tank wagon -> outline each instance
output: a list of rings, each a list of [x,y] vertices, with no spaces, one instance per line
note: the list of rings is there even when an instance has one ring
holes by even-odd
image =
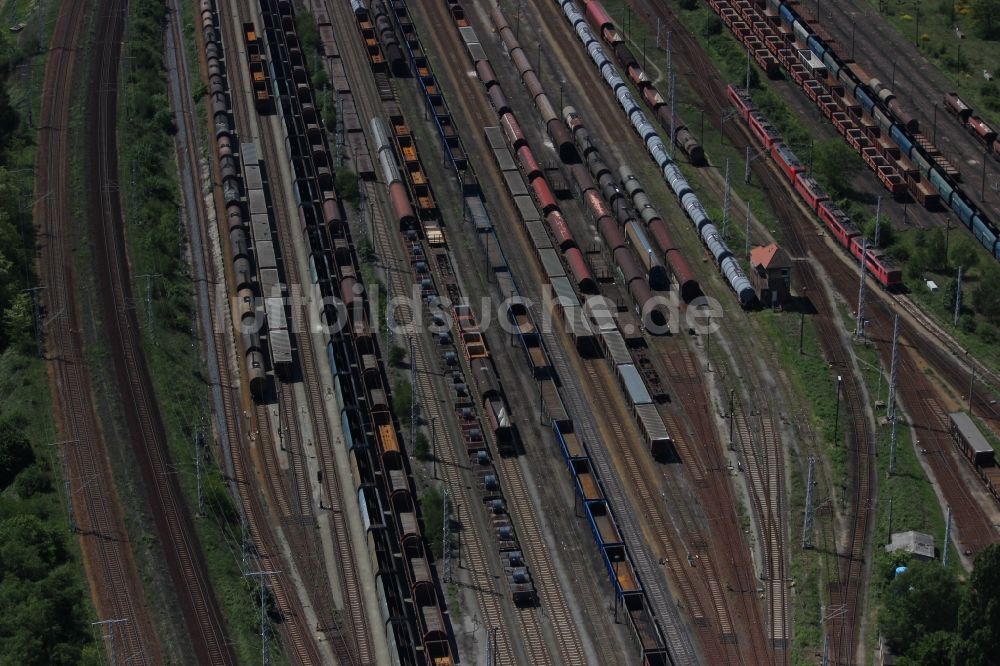
[[[210,0],[203,0],[200,5],[202,25],[209,76],[209,89],[215,139],[222,180],[222,197],[225,206],[236,308],[235,314],[248,383],[252,395],[260,399],[268,388],[267,365],[278,374],[290,374],[293,365],[292,342],[285,305],[286,289],[281,279],[282,272],[275,242],[271,235],[271,223],[262,164],[252,143],[240,145],[231,120],[228,98],[228,86],[223,67],[223,46],[217,32],[215,10]],[[270,111],[269,84],[265,83],[262,90],[257,79],[254,83],[258,111]],[[243,39],[256,48],[261,44],[253,24],[243,24]],[[265,55],[258,49],[251,59],[264,71]]]
[[[606,9],[596,0],[590,0],[585,3],[585,15],[590,26],[599,32],[603,40],[610,48],[631,82],[635,85],[642,100],[653,114],[660,126],[668,133],[672,132],[672,140],[688,157],[691,163],[698,166],[703,166],[707,164],[703,147],[691,132],[675,109],[671,117],[671,107],[656,88],[626,44]]]
[[[575,157],[573,140],[561,122],[547,96],[528,58],[516,37],[513,30],[496,7],[492,7],[490,12],[498,33],[506,48],[509,56],[516,68],[525,87],[531,96],[549,135],[563,162],[572,162]],[[480,61],[488,63],[484,53]],[[478,43],[477,37],[473,43]]]
[[[555,380],[555,368],[546,350],[546,340],[551,333],[543,333],[536,325],[531,311],[516,302],[511,302],[506,313],[513,331],[525,352],[526,361],[534,377],[538,379],[543,408],[553,422],[569,423]],[[671,663],[660,626],[649,606],[643,590],[638,592],[626,576],[626,584],[619,586],[615,577],[612,581],[615,588],[617,601],[627,613],[627,619],[641,651],[643,663],[649,666],[659,666]],[[486,250],[492,273],[498,277],[499,293],[517,295],[520,291],[509,273],[502,245],[491,224],[487,223],[478,237]],[[505,131],[505,126],[485,129],[495,158],[502,171],[519,168],[507,145],[522,145],[523,138]],[[522,195],[517,198],[519,214],[532,239],[537,240],[546,237],[546,230],[530,196]],[[465,12],[460,2],[447,0],[456,28],[470,27],[465,19]],[[474,64],[485,63],[480,43],[466,38],[466,45]],[[489,86],[491,68],[476,66],[482,81]],[[453,161],[457,171],[467,168]],[[591,482],[597,478],[589,466]],[[623,550],[612,550],[616,558]],[[397,8],[404,3],[398,0],[395,4]],[[621,571],[623,565],[614,565]]]
[[[849,218],[825,193],[816,181],[807,174],[794,154],[773,128],[766,132],[754,131],[755,127],[771,127],[767,120],[743,89],[730,85],[727,89],[727,95],[742,119],[747,122],[752,134],[770,154],[782,173],[809,208],[817,214],[839,245],[860,261],[863,252],[867,270],[886,288],[898,288],[902,283],[902,271],[895,262],[872,244],[867,244],[861,231]]]
[[[390,645],[411,656],[407,663],[421,661],[441,666],[454,663],[450,628],[444,613],[445,602],[437,587],[430,555],[421,534],[412,476],[389,400],[388,383],[378,343],[369,324],[372,315],[360,275],[358,259],[329,170],[329,151],[324,134],[310,129],[317,124],[315,105],[308,77],[299,78],[295,69],[305,67],[295,31],[291,3],[281,0],[261,0],[268,44],[277,70],[275,80],[282,102],[281,108],[302,233],[309,251],[310,277],[323,299],[322,320],[330,332],[326,352],[334,379],[334,390],[344,407],[341,416],[347,446],[359,479],[365,479],[358,496],[376,568],[376,585],[380,603],[393,616],[409,618],[387,629]],[[348,307],[340,309],[331,304],[338,296]],[[316,17],[321,25],[329,25],[326,15]]]
[[[648,153],[660,169],[666,181],[677,197],[678,201],[735,293],[741,305],[745,308],[755,307],[758,303],[752,285],[733,254],[725,243],[700,201],[674,162],[656,131],[634,99],[626,84],[590,29],[584,16],[577,8],[572,0],[556,0],[571,25],[607,84],[615,94],[626,116],[646,146]]]
[[[776,15],[775,21],[822,62],[828,77],[843,92],[841,103],[849,109],[848,113],[860,119],[864,113],[871,121],[868,134],[873,135],[876,130],[896,146],[901,158],[905,157],[914,170],[939,197],[929,200],[917,191],[916,196],[935,205],[939,203],[953,212],[995,259],[1000,260],[1000,230],[959,186],[960,174],[919,131],[919,127],[900,105],[898,99],[877,79],[870,76],[854,62],[840,57],[826,40],[800,15],[796,4],[782,0],[766,0],[766,4]],[[989,142],[989,127],[969,124],[969,128],[987,148],[992,144],[994,155],[997,150],[996,141]],[[954,101],[955,106],[948,105],[946,97],[946,107],[960,117],[972,118],[971,109]],[[713,8],[729,4],[720,0],[711,0]]]
[[[689,303],[701,294],[701,290],[692,270],[670,233],[665,223],[629,166],[623,164],[619,169],[620,183],[654,239],[660,250],[664,255],[684,300]]]
[[[562,112],[567,126],[573,135],[587,167],[586,172],[581,165],[570,171],[574,180],[611,252],[622,271],[626,286],[630,287],[635,279],[643,274],[634,271],[635,262],[618,254],[628,252],[625,246],[630,246],[638,258],[651,289],[666,289],[669,281],[667,270],[633,213],[631,203],[621,191],[611,170],[602,159],[598,149],[592,142],[581,118],[573,107],[565,107]],[[619,228],[617,232],[612,231],[611,224],[604,221],[606,217],[614,218]],[[632,294],[639,303],[640,295]],[[610,208],[603,207],[602,203],[607,203]]]
[[[649,284],[640,265],[626,247],[625,238],[604,202],[592,177],[588,174],[588,186],[582,193],[585,203],[604,239],[612,256],[622,271],[625,283],[637,310],[656,327],[648,326],[649,330],[657,330],[665,326],[667,319],[660,305],[656,304]],[[512,56],[512,60],[529,90],[553,140],[566,139],[569,143],[557,143],[561,159],[574,167],[573,172],[578,173],[582,167],[582,161],[569,129],[557,118],[559,130],[549,121],[551,111],[554,115],[554,109],[527,61]],[[542,175],[531,181],[539,206],[551,227],[557,227],[554,233],[558,240],[568,229],[560,213],[556,225],[548,216],[560,208]],[[495,7],[490,12],[491,18],[509,53],[524,53],[501,11]],[[579,310],[564,310],[569,328],[586,336],[578,341],[578,346],[594,348],[593,341],[582,316],[577,317]],[[519,151],[527,144],[520,130],[513,132],[511,122],[504,122],[505,118],[514,118],[509,108],[500,118],[512,150]],[[664,281],[666,274],[658,257],[654,253],[646,255],[658,280]],[[575,247],[571,251],[574,257],[571,267],[577,262],[584,263],[579,248]],[[596,280],[591,289],[582,293],[596,293]],[[596,165],[590,163],[589,168],[593,171]],[[583,323],[578,325],[571,320],[575,319]]]
[[[370,7],[375,32],[378,36],[379,43],[390,70],[394,76],[401,77],[408,76],[410,72],[407,60],[404,56],[384,2],[380,0],[372,0]]]

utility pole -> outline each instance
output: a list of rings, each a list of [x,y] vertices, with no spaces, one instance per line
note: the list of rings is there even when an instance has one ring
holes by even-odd
[[[802,355],[803,353],[804,327],[804,312],[800,312],[799,342],[799,354]]]
[[[746,184],[749,184],[751,175],[750,170],[751,149],[750,146],[747,146],[745,152],[745,160],[744,179]]]
[[[203,432],[200,426],[198,430],[195,434],[195,440],[194,444],[195,448],[196,476],[198,504],[198,516],[204,515],[204,500],[201,467],[201,460],[202,456],[201,451],[203,440]]]
[[[888,521],[887,544],[891,543],[892,528],[893,512],[893,498],[889,496]]]
[[[838,445],[839,415],[839,410],[842,381],[842,375],[837,375],[837,391],[836,400],[835,423],[834,442],[835,446]]]
[[[731,202],[730,179],[730,160],[727,156],[726,160],[725,175],[725,183],[723,209],[722,234],[724,239],[728,237],[728,230]]]
[[[268,631],[266,609],[266,595],[265,576],[277,575],[279,571],[266,570],[268,571],[259,570],[244,574],[245,576],[258,578],[260,595],[259,594],[261,615],[260,616],[260,633],[262,648],[261,647],[262,666],[267,666],[270,662],[270,657],[268,645]]]
[[[968,410],[971,416],[973,412],[973,397],[974,393],[975,373],[975,359],[970,357],[971,373],[970,385],[969,394],[969,403]]]
[[[139,279],[146,279],[146,300],[147,322],[147,327],[151,332],[154,326],[152,303],[152,279],[155,278],[161,277],[161,274],[145,274],[136,276]]]
[[[814,517],[813,512],[813,493],[815,466],[815,458],[811,455],[808,460],[808,466],[804,521],[802,537],[802,549],[812,549],[812,537]]]
[[[729,446],[730,450],[734,450],[734,426],[735,414],[734,410],[735,400],[735,390],[731,389],[730,393],[729,426]]]
[[[31,294],[33,321],[33,330],[36,346],[36,351],[39,358],[43,358],[42,331],[39,302],[38,296],[38,292],[45,289],[45,286],[36,286],[21,290]]]
[[[865,262],[867,251],[867,237],[862,241],[862,251],[860,259],[860,280],[855,337],[860,338],[864,335],[864,306],[865,288],[866,266]]]
[[[942,546],[942,566],[947,567],[949,555],[951,536],[952,514],[952,510],[949,505],[947,513],[945,533],[944,538],[944,542]]]
[[[895,419],[896,384],[897,378],[898,356],[899,321],[899,314],[895,315],[890,372],[890,380],[888,402],[889,419]]]
[[[750,50],[748,47],[746,50],[746,88],[748,95],[750,90],[751,74],[751,55]]]
[[[876,248],[880,246],[880,219],[881,195],[877,199],[876,213],[875,217],[875,221],[874,244]]]
[[[890,476],[895,474],[897,438],[896,409],[895,403],[896,387],[896,376],[898,357],[899,315],[897,314],[894,321],[893,343],[892,348],[890,386],[889,390],[890,396],[890,402],[888,406],[891,430],[890,441],[890,454],[888,472]]]
[[[62,448],[61,455],[62,459],[64,492],[66,496],[69,524],[69,531],[74,534],[78,531],[72,499],[71,478],[69,462],[69,454],[68,450],[69,445],[78,443],[78,439],[56,441],[51,445],[57,448],[57,455],[60,453],[58,449]]]
[[[445,582],[452,582],[451,550],[449,541],[450,533],[450,521],[448,513],[449,503],[449,490],[445,487],[443,495],[442,518],[442,552],[444,561],[445,575]]]
[[[953,325],[957,327],[961,309],[961,298],[962,294],[961,290],[962,276],[962,266],[959,265],[957,273],[956,291],[955,298],[955,308],[953,318]]]
[[[751,211],[751,204],[748,200],[747,205],[746,230],[745,231],[745,255],[748,262],[750,259],[750,249],[751,227],[752,214]]]
[[[416,398],[417,389],[416,384],[416,367],[415,348],[412,336],[410,339],[410,373],[411,387],[410,432],[410,451],[412,452],[415,447],[415,438],[417,426],[417,420],[416,411],[417,407]]]
[[[498,627],[489,627],[487,631],[486,658],[486,666],[496,666],[497,639]]]
[[[896,467],[897,430],[897,423],[894,417],[890,419],[891,432],[890,441],[890,455],[888,473],[891,476],[895,475]]]
[[[671,71],[670,76],[670,114],[671,118],[670,137],[670,155],[672,159],[675,155],[676,119],[675,109],[676,87],[676,77]]]
[[[117,663],[117,656],[115,632],[115,625],[126,622],[128,622],[128,618],[121,618],[117,619],[110,619],[92,622],[90,626],[106,626],[108,630],[107,634],[103,635],[104,638],[109,640],[110,655],[109,664],[113,666]]]

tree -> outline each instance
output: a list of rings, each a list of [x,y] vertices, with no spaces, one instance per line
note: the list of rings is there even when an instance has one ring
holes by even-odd
[[[914,562],[908,570],[894,579],[886,591],[885,604],[878,614],[878,627],[895,654],[905,654],[919,642],[922,637],[937,631],[951,632],[955,628],[960,598],[960,589],[953,573],[936,562]]]
[[[337,191],[340,197],[356,205],[360,199],[360,195],[357,174],[346,168],[341,168],[336,170],[335,182]]]
[[[921,231],[917,233],[914,243],[915,247],[911,259],[917,269],[921,271],[929,270],[934,271],[943,268],[947,263],[947,246],[944,232],[939,228],[935,228],[928,231]]]
[[[5,577],[10,576],[35,581],[43,579],[57,566],[66,560],[66,552],[61,533],[54,527],[42,522],[37,516],[23,513],[0,522],[0,567]]]
[[[1000,0],[972,0],[970,6],[977,33],[981,38],[989,40],[995,40],[1000,39]]]
[[[439,490],[433,486],[429,486],[420,497],[420,506],[424,521],[425,535],[435,556],[439,559],[442,555],[443,519],[443,499]]]
[[[1000,270],[992,266],[985,268],[972,292],[972,303],[973,309],[994,324],[1000,322],[1000,289],[997,289],[998,280],[1000,280]]]
[[[977,557],[958,615],[958,625],[953,654],[953,663],[965,666],[994,666],[1000,662],[1000,591],[1000,545],[994,544],[984,549]]]
[[[976,247],[967,238],[961,237],[952,242],[949,249],[949,262],[951,266],[962,267],[965,274],[979,263],[979,253]]]
[[[815,175],[826,184],[831,193],[837,196],[844,196],[850,192],[850,180],[859,171],[860,161],[857,154],[844,142],[836,139],[815,142],[813,149],[813,167]]]
[[[34,463],[35,456],[28,440],[22,432],[14,427],[9,420],[0,421],[0,489],[7,488],[20,471]]]
[[[890,220],[887,216],[883,215],[879,217],[878,230],[879,248],[887,248],[895,243],[896,239],[895,231],[891,224]],[[876,236],[876,220],[874,215],[864,223],[862,230],[873,246]]]
[[[393,407],[397,417],[403,424],[412,425],[411,420],[413,389],[411,383],[405,380],[398,380],[393,387]]]
[[[951,654],[955,640],[955,633],[947,631],[937,631],[921,637],[917,643],[907,648],[906,653],[895,662],[896,666],[951,666]]]

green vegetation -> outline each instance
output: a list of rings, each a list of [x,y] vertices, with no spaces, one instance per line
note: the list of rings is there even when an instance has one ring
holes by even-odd
[[[408,428],[412,426],[412,410],[413,388],[410,382],[404,379],[397,379],[393,386],[392,396],[393,404],[393,410],[399,420],[400,424]]]
[[[430,440],[424,432],[419,432],[416,436],[412,453],[415,458],[422,460],[427,460],[430,456]]]
[[[420,496],[419,504],[424,523],[424,534],[436,559],[442,558],[443,529],[446,516],[444,514],[443,497],[437,486],[429,485]],[[451,514],[450,506],[448,520]]]
[[[396,367],[401,366],[407,354],[407,350],[403,347],[397,344],[393,344],[390,349],[389,354],[389,364]]]
[[[143,345],[159,407],[162,411],[171,456],[178,469],[178,480],[192,512],[208,518],[194,521],[215,593],[225,616],[230,637],[239,661],[249,662],[260,658],[258,591],[257,583],[243,576],[243,538],[239,517],[222,473],[211,454],[208,381],[194,323],[195,309],[192,277],[187,259],[187,226],[178,224],[180,194],[173,136],[176,130],[168,97],[163,45],[166,18],[164,5],[153,0],[142,0],[129,4],[129,32],[125,47],[132,58],[125,72],[122,118],[119,124],[122,180],[136,183],[123,196],[135,295],[151,294],[151,309],[140,296]],[[199,507],[194,455],[200,456],[204,503]],[[284,664],[280,641],[271,641],[272,658]],[[200,75],[192,71],[193,86]]]
[[[360,200],[360,194],[358,177],[356,173],[345,167],[337,169],[335,175],[335,185],[338,195],[343,199],[351,203],[356,207]]]
[[[955,573],[936,562],[908,562],[907,558],[899,557],[882,570],[885,603],[878,614],[878,627],[894,654],[905,655],[908,662],[919,664],[947,662],[950,651],[951,637],[955,629],[961,593]],[[902,562],[907,563],[907,570],[896,576],[896,567]],[[925,660],[934,654],[934,662]]]
[[[957,631],[953,652],[954,663],[969,666],[989,666],[1000,652],[1000,608],[996,602],[1000,597],[1000,545],[991,545],[982,551],[978,556],[959,609]]]
[[[1000,545],[993,544],[984,549],[976,559],[968,584],[963,585],[952,569],[943,568],[938,562],[913,561],[902,555],[876,564],[875,577],[883,604],[878,616],[878,628],[895,654],[900,656],[895,663],[904,666],[931,664],[952,664],[956,666],[987,666],[994,664],[1000,645],[1000,608],[996,603],[1000,595]],[[906,571],[896,575],[896,567],[907,566]]]
[[[316,101],[321,119],[326,130],[331,133],[335,132],[337,112],[335,93],[330,87],[329,80],[324,63],[324,53],[320,39],[318,27],[315,19],[309,11],[300,2],[296,1],[295,6],[295,23],[302,50],[306,57],[306,64],[310,77],[312,88],[316,93]]]
[[[885,3],[887,21],[905,37],[916,44],[921,53],[930,60],[950,78],[959,94],[992,126],[1000,124],[1000,39],[1000,0],[908,0],[904,2]],[[993,80],[986,80],[984,70],[992,74]],[[881,4],[876,0],[869,0],[877,8]],[[963,38],[959,40],[956,30],[962,31]]]
[[[0,523],[0,603],[6,611],[0,623],[0,664],[37,665],[102,664],[103,649],[94,641],[90,623],[94,619],[76,540],[71,535],[59,479],[59,448],[51,445],[57,438],[53,421],[46,374],[34,339],[34,312],[31,288],[36,285],[33,223],[31,216],[35,141],[32,117],[37,117],[40,88],[37,84],[43,69],[50,15],[41,15],[33,4],[14,0],[0,4],[0,24],[5,28],[21,21],[30,24],[21,32],[0,31],[0,397]]]

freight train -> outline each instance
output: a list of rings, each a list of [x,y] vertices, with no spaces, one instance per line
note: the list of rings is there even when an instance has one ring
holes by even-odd
[[[997,465],[993,448],[969,415],[963,412],[956,412],[949,415],[950,431],[957,448],[975,469],[987,490],[1000,502],[1000,469]]]
[[[634,99],[627,85],[594,36],[585,19],[572,0],[555,0],[560,7],[604,79],[613,92],[633,127],[645,144],[648,152],[663,174],[664,178],[675,194],[680,204],[744,308],[757,306],[758,301],[752,285],[734,255],[729,249],[704,207],[671,157],[656,131]]]
[[[404,663],[427,663],[443,666],[454,663],[451,629],[445,614],[445,601],[435,578],[432,559],[421,532],[419,511],[412,476],[387,391],[388,381],[378,342],[370,327],[373,314],[360,275],[359,260],[334,187],[326,138],[319,128],[316,107],[292,15],[292,3],[281,0],[260,0],[266,34],[276,74],[274,78],[286,135],[286,145],[301,229],[309,255],[309,276],[322,304],[320,318],[328,332],[327,351],[344,428],[344,442],[362,485],[357,492],[376,574],[375,585],[381,607],[391,616],[409,619],[392,623],[385,633],[391,649]],[[322,45],[326,54],[337,51],[333,42]],[[332,31],[320,29],[324,39],[332,38]],[[325,15],[319,25],[330,25]],[[347,307],[337,307],[337,299]]]
[[[969,131],[984,147],[995,160],[1000,161],[1000,140],[998,140],[998,132],[976,115],[971,107],[966,104],[955,92],[950,92],[945,95],[944,100],[945,107],[948,112],[957,117],[961,125]]]
[[[620,182],[633,205],[640,215],[664,256],[677,283],[682,298],[689,303],[699,296],[702,292],[693,272],[679,247],[673,239],[665,223],[629,166],[623,164],[619,169]]]
[[[840,208],[833,203],[814,179],[806,174],[805,169],[790,149],[752,101],[744,89],[729,84],[727,88],[728,97],[750,129],[752,134],[772,157],[782,173],[809,208],[819,216],[838,243],[859,261],[864,253],[866,269],[886,288],[898,288],[902,283],[902,271],[894,261],[877,248],[868,246],[861,231]]]
[[[822,61],[830,78],[839,81],[847,94],[857,101],[865,113],[869,114],[881,131],[897,145],[901,153],[914,163],[919,171],[930,183],[939,194],[941,204],[953,212],[995,259],[1000,260],[1000,232],[984,211],[980,210],[958,185],[958,174],[942,165],[933,153],[933,148],[916,133],[918,126],[899,106],[897,98],[876,79],[869,77],[855,62],[843,60],[796,10],[796,4],[783,0],[767,0],[767,5],[777,12],[778,20],[803,44]]]
[[[666,102],[628,47],[605,8],[596,0],[589,0],[586,4],[586,17],[592,28],[600,32],[602,38],[611,49],[619,63],[639,92],[643,101],[650,109],[662,128],[668,132],[672,132],[672,140],[689,158],[692,164],[701,166],[707,164],[703,148],[687,127],[673,106]]]

